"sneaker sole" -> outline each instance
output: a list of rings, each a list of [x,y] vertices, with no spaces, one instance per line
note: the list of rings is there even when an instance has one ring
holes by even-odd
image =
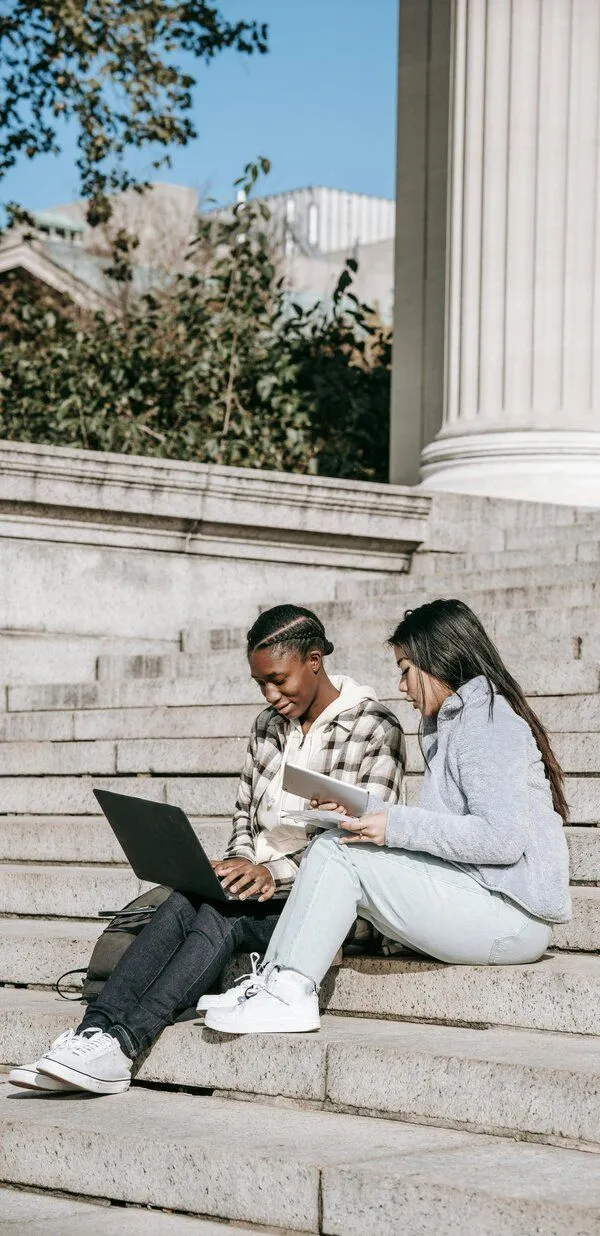
[[[46,1075],[28,1070],[13,1070],[13,1075],[9,1075],[8,1082],[13,1086],[33,1091],[56,1095],[62,1093],[74,1093],[80,1088],[70,1083],[64,1082]]]
[[[235,1008],[237,1003],[237,999],[233,1002],[217,1002],[216,1000],[212,1002],[200,1003],[196,1006],[196,1012],[200,1015],[204,1014],[210,1009],[231,1010]]]
[[[61,1063],[55,1062],[50,1059],[48,1065],[45,1064],[38,1070],[46,1076],[67,1082],[78,1089],[100,1094],[115,1094],[125,1092],[130,1087],[130,1078],[113,1081],[93,1077]]]
[[[246,1034],[275,1034],[308,1033],[320,1031],[320,1020],[304,1024],[298,1024],[286,1026],[274,1026],[273,1024],[259,1023],[247,1026],[238,1024],[232,1024],[230,1019],[211,1017],[209,1024],[205,1019],[205,1025],[208,1029],[223,1033],[235,1035]]]

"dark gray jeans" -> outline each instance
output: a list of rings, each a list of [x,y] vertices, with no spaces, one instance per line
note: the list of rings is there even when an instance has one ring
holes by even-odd
[[[279,900],[262,903],[245,901],[217,902],[205,901],[174,891],[158,909],[124,954],[95,1002],[89,1006],[77,1031],[97,1027],[114,1035],[127,1055],[134,1058],[149,1046],[156,1036],[182,1012],[196,1003],[218,978],[228,960],[237,951],[264,952],[286,901]]]

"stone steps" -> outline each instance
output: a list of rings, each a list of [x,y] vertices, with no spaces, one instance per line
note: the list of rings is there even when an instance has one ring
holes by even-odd
[[[535,537],[539,530],[559,531],[563,529],[572,530],[589,528],[594,529],[599,525],[598,508],[545,503],[527,500],[490,497],[485,498],[480,495],[435,491],[431,493],[432,503],[430,518],[435,536],[427,538],[427,544],[432,538],[435,542],[440,530],[445,531],[446,525],[450,520],[450,532],[461,532],[465,529],[472,533],[480,532],[479,540],[486,542],[491,533],[525,530],[530,539]]]
[[[552,527],[538,527],[535,531],[517,526],[505,530],[503,541],[503,550],[511,551],[536,547],[545,554],[549,550],[574,543],[583,545],[597,542],[600,538],[600,527],[597,519],[586,525],[578,524],[572,526]]]
[[[455,967],[428,960],[363,958],[346,958],[338,970],[329,974],[323,985],[323,1003],[329,1012],[407,1020],[422,1020],[461,1025],[498,1025],[581,1034],[597,1035],[600,1015],[600,958],[591,954],[575,954],[556,952],[532,965],[497,967]]]
[[[173,678],[186,675],[186,667],[196,666],[204,672],[219,662],[213,659],[227,657],[227,664],[231,668],[232,660],[245,652],[246,638],[244,628],[205,628],[200,636],[188,642],[186,637],[182,653],[166,659],[158,658],[158,662],[164,661],[165,676]],[[600,629],[582,636],[574,631],[567,635],[558,636],[544,643],[545,658],[559,661],[600,656]],[[538,659],[540,654],[539,631],[528,631],[520,636],[517,649],[512,635],[501,632],[495,640],[504,658],[511,661],[518,654],[519,660]],[[371,619],[368,632],[361,641],[362,657],[370,656],[376,664],[381,658],[382,652],[389,654],[387,642],[393,626],[392,620]],[[349,663],[356,650],[356,624],[346,619],[328,626],[328,633],[335,645],[335,660]],[[136,658],[120,663],[125,666],[125,677],[134,677],[141,664]],[[104,681],[110,681],[110,674],[105,674]]]
[[[391,574],[381,577],[350,578],[339,581],[336,587],[336,599],[358,599],[376,596],[402,597],[419,593],[425,588],[430,592],[436,587],[444,594],[454,581],[462,595],[483,590],[540,586],[556,586],[560,584],[569,588],[581,584],[600,583],[600,562],[596,560],[581,562],[548,561],[545,556],[541,561],[538,553],[537,561],[520,566],[502,562],[497,567],[470,568],[467,562],[465,570],[456,572],[452,563],[430,575],[421,575],[412,572],[405,574]]]
[[[413,577],[461,575],[468,572],[483,572],[531,567],[539,567],[542,557],[544,565],[553,563],[561,565],[600,561],[600,530],[592,538],[576,538],[560,543],[552,542],[541,556],[539,546],[535,544],[520,548],[489,550],[474,552],[443,552],[427,549],[427,544],[413,553],[408,577]],[[346,589],[346,580],[340,579],[336,584],[336,597],[351,595]]]
[[[573,640],[569,648],[557,640],[544,657],[540,655],[539,636],[530,642],[530,650],[511,647],[506,658],[509,668],[527,694],[547,694],[553,691],[570,694],[598,690],[600,659],[600,636],[590,644],[590,657],[579,657],[580,645]],[[234,690],[239,697],[256,698],[256,687],[250,678],[247,662],[239,653],[213,652],[195,655],[181,654],[173,657],[156,658],[156,674],[145,678],[142,673],[150,667],[136,658],[121,662],[114,668],[114,678],[105,677],[100,682],[100,688],[105,690],[137,681],[144,687],[155,681],[160,682],[193,679],[196,684],[196,699],[202,699],[205,683],[213,676],[227,682],[228,693]],[[357,646],[336,644],[334,654],[327,667],[331,673],[348,674],[359,681],[371,684],[380,697],[392,693],[396,672],[393,650],[382,640],[369,640]],[[330,634],[335,643],[335,631]]]
[[[238,783],[236,777],[154,776],[121,777],[37,776],[6,776],[2,782],[3,808],[6,815],[86,816],[102,814],[92,791],[94,787],[179,806],[190,816],[228,816],[233,810]],[[565,787],[572,824],[600,824],[600,776],[575,774],[566,776]],[[416,803],[422,776],[414,773],[406,777],[408,803]]]
[[[0,743],[0,765],[3,776],[50,776],[139,774],[146,772],[182,773],[200,775],[240,774],[247,745],[247,737],[235,737],[177,739],[124,739],[116,742],[102,740],[75,742],[20,742]]]
[[[33,711],[0,713],[0,742],[27,741],[81,741],[135,738],[189,737],[200,738],[240,737],[246,740],[255,717],[264,703],[258,698],[255,703],[247,705],[216,705],[173,707],[166,705],[147,708],[139,707],[106,709],[84,708],[78,711]]]
[[[478,606],[477,612],[487,631],[501,649],[508,661],[521,649],[521,641],[528,641],[534,645],[535,637],[543,639],[543,648],[564,641],[561,655],[572,656],[574,638],[592,647],[600,633],[600,613],[596,605],[572,606],[566,604],[562,610],[559,606],[548,607],[542,611],[532,606],[520,606],[500,611]],[[352,648],[356,643],[356,629],[361,629],[361,642],[373,647],[383,647],[402,616],[404,608],[384,597],[336,602],[336,613],[327,622],[327,628],[337,648]],[[207,628],[212,643],[219,647],[224,638],[222,628]],[[227,636],[241,648],[240,638],[235,627]],[[522,647],[527,651],[528,643],[524,642]],[[189,647],[186,640],[184,651]],[[322,606],[318,606],[321,617]],[[438,591],[437,595],[447,595]]]
[[[165,667],[165,677],[194,676],[200,677],[202,673],[214,672],[215,656],[233,658],[245,647],[245,632],[241,629],[208,629],[204,631],[204,646],[198,641],[189,649],[186,641],[183,654],[171,659]],[[584,629],[580,623],[572,622],[573,629],[555,637],[543,639],[544,662],[556,665],[575,661],[600,662],[600,620],[595,630]],[[514,672],[519,672],[517,662],[530,676],[530,661],[540,661],[540,629],[518,632],[518,643],[513,632],[494,631],[494,620],[486,620],[486,626],[504,660]],[[369,680],[369,672],[389,673],[390,657],[393,653],[387,642],[396,620],[395,616],[393,620],[371,619],[367,636],[360,644],[360,671]],[[337,672],[353,671],[357,656],[355,622],[346,620],[340,623],[329,624],[328,631],[336,647],[332,662]],[[129,666],[130,676],[134,676],[140,662],[130,661]],[[226,636],[231,648],[227,654],[220,650]],[[383,690],[386,694],[390,688],[383,683]],[[111,681],[108,675],[103,681]]]
[[[93,794],[93,787],[180,806],[189,815],[221,816],[230,814],[233,808],[238,782],[237,777],[164,778],[138,777],[82,777],[72,776],[18,777],[6,776],[2,783],[2,804],[6,814],[61,815],[101,815],[101,810]]]
[[[26,917],[92,919],[100,912],[106,910],[116,911],[152,886],[138,878],[128,865],[70,865],[32,863],[0,864],[0,915],[22,915]]]
[[[600,591],[600,580],[569,584],[548,583],[526,586],[486,587],[482,586],[468,590],[461,586],[460,595],[479,615],[491,612],[499,615],[506,611],[521,610],[566,610],[578,608],[596,608]],[[343,617],[366,620],[381,615],[399,619],[403,608],[402,595],[410,596],[414,606],[414,596],[410,593],[391,596],[384,593],[380,596],[343,600],[323,601],[318,603],[319,618],[327,625]],[[440,589],[430,582],[419,591],[419,604],[440,597]],[[446,589],[441,594],[449,595]]]
[[[102,816],[83,816],[7,815],[0,817],[0,862],[11,862],[105,864],[124,862],[125,857],[112,831]],[[600,828],[592,825],[585,827],[567,827],[565,831],[570,853],[572,882],[600,882]],[[210,858],[221,856],[231,828],[231,816],[213,818],[191,817],[191,822]]]
[[[12,918],[1,921],[0,940],[0,982],[23,985],[52,986],[62,974],[77,968],[86,967],[97,938],[106,924],[100,920],[89,921],[50,919],[42,924],[39,919]]]
[[[583,881],[598,881],[600,877],[596,874],[600,869],[600,829],[594,826],[588,827],[573,827],[567,826],[565,830],[569,850],[570,862],[570,874],[572,882]]]
[[[464,1128],[474,1132],[535,1138],[546,1142],[579,1143],[600,1148],[600,1109],[596,1100],[600,1081],[600,1057],[596,1038],[512,1029],[478,1029],[324,1015],[318,1034],[228,1038],[204,1030],[201,1019],[191,1010],[173,1027],[167,1028],[146,1056],[136,1076],[140,1082],[308,1102],[350,1112]],[[70,1006],[53,993],[5,989],[0,992],[0,1060],[5,1067],[42,1055],[50,1042],[78,1019],[82,1005]]]
[[[247,737],[254,717],[263,705],[261,700],[252,705],[194,706],[171,707],[167,704],[148,708],[84,708],[78,711],[12,712],[0,714],[0,741],[88,741],[92,739],[112,740],[124,738],[171,738],[206,737],[215,717],[215,737]],[[581,693],[571,696],[530,697],[530,702],[548,729],[554,733],[596,733],[600,731],[600,693]],[[398,717],[407,735],[416,734],[420,718],[411,707],[397,697],[382,700]]]
[[[8,688],[8,711],[43,711],[57,709],[64,711],[98,708],[104,709],[168,705],[179,706],[219,703],[223,705],[243,702],[248,705],[257,704],[257,689],[250,677],[246,663],[241,658],[238,667],[230,666],[229,676],[225,678],[218,673],[218,662],[225,654],[212,654],[208,657],[190,657],[183,653],[173,664],[165,677],[153,679],[122,679],[118,681],[87,684],[55,684],[35,687],[23,686]],[[587,694],[598,691],[600,679],[600,661],[591,656],[589,660],[575,659],[573,647],[563,648],[560,660],[554,661],[542,657],[521,659],[517,653],[508,659],[509,669],[520,683],[525,693],[530,696]],[[357,646],[348,654],[337,652],[328,665],[329,673],[348,674],[359,681],[368,683],[383,700],[395,691],[397,674],[392,651],[382,643],[371,648],[364,645]]]
[[[66,776],[86,774],[108,775],[131,774],[240,775],[248,740],[245,736],[213,739],[179,738],[139,738],[110,742],[105,740],[76,742],[0,742],[0,764],[3,776],[24,776],[39,775]],[[593,733],[560,733],[550,735],[554,751],[564,771],[600,774],[600,745]],[[423,761],[417,735],[408,733],[406,739],[408,772],[420,772],[423,768]]]
[[[596,694],[580,694],[572,696],[554,696],[530,698],[529,702],[548,730],[553,733],[598,733],[600,729],[600,696]]]
[[[96,662],[99,655],[149,655],[176,651],[181,644],[181,636],[177,639],[100,637],[96,634],[59,631],[16,630],[4,627],[1,632],[0,647],[0,682],[12,681],[49,682],[60,680],[67,672],[80,679],[95,677]]]
[[[117,910],[151,886],[138,878],[127,864],[42,863],[38,862],[0,863],[0,915],[49,918],[93,918],[102,910]],[[557,927],[554,934],[554,947],[584,951],[600,951],[600,887],[579,886],[572,889],[574,915],[571,922]]]
[[[332,1013],[407,1021],[420,1020],[466,1026],[493,1025],[597,1036],[600,1023],[600,957],[590,953],[556,951],[533,965],[498,967],[449,966],[434,961],[420,960],[407,954],[400,959],[345,957],[340,968],[330,972],[322,987],[322,1006]],[[41,924],[39,919],[9,918],[3,920],[0,936],[0,974],[4,983],[50,987],[65,971],[86,966],[94,944],[104,924],[98,920],[52,919]],[[248,958],[239,958],[229,966],[224,978],[225,987],[248,968]]]
[[[416,957],[348,957],[323,982],[324,1028],[315,1035],[228,1039],[203,1030],[194,1014],[163,1034],[142,1063],[133,1091],[100,1104],[14,1095],[0,1103],[0,1179],[31,1187],[97,1194],[133,1205],[173,1206],[204,1219],[147,1215],[152,1222],[179,1223],[212,1236],[212,1220],[259,1224],[336,1236],[402,1231],[504,1233],[585,1236],[600,1229],[600,1158],[570,1148],[600,1149],[598,1026],[600,1022],[600,611],[600,515],[496,503],[498,518],[487,539],[476,536],[484,503],[447,496],[434,501],[431,548],[414,556],[409,576],[343,581],[334,601],[314,604],[337,648],[330,666],[374,685],[382,698],[394,696],[397,675],[385,639],[407,605],[450,592],[464,597],[481,616],[548,729],[558,758],[566,770],[572,824],[567,829],[575,911],[572,923],[556,927],[552,951],[535,966],[454,967]],[[183,806],[211,856],[222,853],[249,729],[261,701],[245,662],[245,628],[197,626],[181,635],[181,648],[148,649],[139,655],[99,649],[96,681],[9,686],[0,717],[2,812],[0,827],[0,958],[0,983],[20,985],[0,987],[0,1065],[35,1057],[79,1012],[44,989],[67,969],[85,966],[103,924],[96,911],[119,908],[144,887],[131,872],[90,790],[95,785]],[[419,717],[394,697],[392,705],[408,732],[409,801],[416,801],[422,764],[416,733]],[[434,547],[461,543],[457,528],[444,529],[443,510],[469,508],[473,534],[462,538],[470,552],[443,553]],[[147,1086],[213,1091],[213,1095],[161,1094]],[[240,956],[227,969],[225,984],[249,965]],[[115,1207],[102,1207],[102,1217],[113,1223]]]
[[[333,1236],[380,1236],[382,1231],[396,1231],[400,1214],[404,1232],[502,1232],[507,1236],[538,1230],[553,1236],[593,1236],[600,1221],[600,1179],[596,1156],[550,1146],[514,1144],[489,1136],[375,1118],[282,1108],[263,1102],[249,1105],[209,1096],[153,1092],[138,1087],[103,1103],[22,1095],[2,1097],[0,1104],[0,1175],[4,1181],[161,1207],[241,1223],[254,1223]]]
[[[122,863],[127,860],[112,830],[103,816],[65,816],[13,815],[0,817],[0,862],[98,864]],[[190,821],[210,858],[221,857],[231,830],[231,816],[210,818],[192,816]],[[595,862],[595,847],[584,838],[576,844],[577,853],[581,852],[582,869],[587,872]],[[600,873],[600,849],[598,855],[598,869]],[[580,829],[583,834],[593,830]],[[583,879],[596,877],[583,875]]]
[[[181,679],[171,681],[153,680],[134,680],[110,684],[94,682],[77,684],[19,685],[7,688],[7,712],[23,712],[57,710],[70,712],[92,709],[143,709],[161,707],[184,707],[204,705],[236,706],[241,704],[260,707],[260,698],[256,687],[247,673],[240,689],[240,678],[232,681]]]
[[[24,720],[12,723],[12,715],[25,714],[28,718],[37,712],[58,712],[71,714],[77,727],[77,738],[81,741],[106,733],[107,716],[98,721],[81,715],[95,712],[119,714],[130,711],[140,718],[169,709],[177,710],[181,716],[193,708],[201,714],[204,708],[214,708],[223,719],[221,724],[232,726],[226,717],[236,718],[236,728],[242,729],[242,721],[252,717],[263,706],[257,689],[245,668],[239,674],[236,688],[230,682],[220,686],[216,680],[210,684],[210,693],[223,696],[218,704],[205,699],[206,678],[199,680],[187,677],[168,680],[132,680],[116,683],[57,684],[36,686],[25,685],[7,688],[7,712],[0,716],[0,727],[15,724],[15,736],[25,736]],[[542,696],[594,695],[598,690],[598,664],[592,660],[588,662],[572,659],[573,647],[563,648],[561,661],[555,664],[537,658],[536,665],[529,661],[523,666],[526,678],[521,684],[526,694],[537,699]],[[352,664],[338,656],[340,672],[366,675],[363,680],[374,686],[380,677],[379,698],[395,707],[399,704],[396,692],[397,674],[391,650],[384,645],[382,637],[381,645],[371,657],[355,647]],[[38,723],[33,722],[37,737],[51,737]],[[61,718],[59,735],[67,740],[70,736],[64,732],[65,720]],[[519,666],[516,657],[510,659],[511,670],[517,674]],[[403,724],[407,714],[406,707],[403,715],[398,714]],[[330,662],[327,669],[334,673],[334,664]],[[546,643],[541,629],[538,637]],[[137,725],[135,718],[128,724]],[[572,724],[563,728],[576,729]]]
[[[561,661],[565,658],[590,659],[597,657],[600,646],[600,619],[596,609],[549,610],[542,618],[538,611],[518,610],[496,615],[480,611],[480,617],[507,662],[540,660],[540,636],[544,636],[544,657]],[[387,642],[400,614],[396,605],[391,609],[388,597],[352,602],[342,601],[335,603],[341,608],[338,617],[327,624],[328,633],[335,645],[337,661],[342,658],[346,663],[356,652],[356,626],[362,622],[361,652],[376,662],[390,650]],[[164,663],[165,676],[173,678],[190,672],[194,666],[205,673],[207,666],[225,664],[230,672],[234,662],[238,668],[244,663],[245,633],[242,628],[205,628],[202,638],[191,645],[186,641],[182,655],[156,660]],[[142,664],[135,659],[128,662],[132,673]],[[551,634],[546,631],[548,622],[551,626]]]
[[[84,1201],[77,1198],[56,1195],[52,1193],[27,1191],[17,1187],[0,1187],[0,1213],[3,1217],[2,1226],[5,1232],[27,1232],[29,1236],[81,1236],[82,1232],[87,1236],[224,1236],[222,1223],[142,1207],[115,1205],[106,1200]],[[227,1236],[249,1236],[249,1229],[245,1226],[227,1225]],[[252,1231],[257,1236],[272,1236],[273,1230],[253,1226]]]

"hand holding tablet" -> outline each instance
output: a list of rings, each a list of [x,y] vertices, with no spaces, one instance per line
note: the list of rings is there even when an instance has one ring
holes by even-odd
[[[332,777],[287,763],[284,768],[283,789],[310,802],[315,801],[322,804],[336,804],[343,808],[347,814],[339,810],[311,809],[285,812],[286,816],[298,822],[305,822],[321,828],[343,826],[344,819],[360,817],[367,811],[368,790],[343,782]]]
[[[316,800],[320,803],[331,802],[338,804],[354,817],[359,817],[366,812],[368,801],[368,790],[336,779],[330,776],[287,763],[284,768],[283,789],[308,801]]]

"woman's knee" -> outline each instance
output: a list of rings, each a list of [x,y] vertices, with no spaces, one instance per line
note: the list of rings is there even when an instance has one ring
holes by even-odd
[[[489,958],[489,964],[499,965],[522,964],[530,964],[540,959],[549,947],[552,937],[552,929],[548,924],[538,920],[530,919],[516,931],[509,935],[500,938],[494,941]]]
[[[339,843],[337,831],[328,830],[317,835],[310,843],[306,849],[302,859],[301,866],[313,862],[325,861],[331,857],[336,857],[339,853]]]

